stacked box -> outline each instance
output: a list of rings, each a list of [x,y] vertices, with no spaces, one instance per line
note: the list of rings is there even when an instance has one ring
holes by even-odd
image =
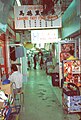
[[[69,96],[65,94],[63,94],[63,104],[64,110],[65,110],[69,113],[74,113],[77,112],[75,113],[81,112],[81,96]]]

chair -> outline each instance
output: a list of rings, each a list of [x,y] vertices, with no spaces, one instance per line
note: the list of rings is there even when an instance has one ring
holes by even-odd
[[[23,97],[23,104],[24,102],[24,93],[22,89],[16,93],[16,97],[18,95],[20,99],[20,103],[22,100]]]

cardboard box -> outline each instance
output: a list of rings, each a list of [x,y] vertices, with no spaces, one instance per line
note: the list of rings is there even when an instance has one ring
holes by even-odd
[[[5,94],[9,94],[8,95],[12,94],[12,84],[10,83],[11,84],[0,85],[1,90],[3,90]]]
[[[0,110],[2,108],[4,103],[2,102],[0,102]]]

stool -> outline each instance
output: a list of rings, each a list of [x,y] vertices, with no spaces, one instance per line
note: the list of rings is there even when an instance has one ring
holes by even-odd
[[[14,96],[15,100],[20,100],[21,103],[21,99],[23,96],[23,104],[24,102],[24,93],[22,89],[23,88],[17,89],[16,90],[16,85],[14,81],[12,84],[12,88],[14,84],[15,89],[13,89]],[[16,99],[16,97],[18,94],[20,99]]]
[[[15,94],[18,95],[19,95],[20,101],[21,103],[23,97],[23,104],[24,102],[24,94],[22,90],[17,93]]]

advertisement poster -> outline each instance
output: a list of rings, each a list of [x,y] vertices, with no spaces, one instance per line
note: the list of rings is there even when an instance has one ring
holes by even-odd
[[[64,59],[65,61],[69,56],[69,54],[73,54],[71,55],[75,56],[75,43],[63,43],[65,44],[61,44],[61,48],[60,59],[61,63]]]
[[[80,72],[81,64],[81,60],[67,60],[63,61],[63,77],[64,77],[66,82],[70,82],[74,83],[78,86],[80,86],[81,84],[81,70]]]

